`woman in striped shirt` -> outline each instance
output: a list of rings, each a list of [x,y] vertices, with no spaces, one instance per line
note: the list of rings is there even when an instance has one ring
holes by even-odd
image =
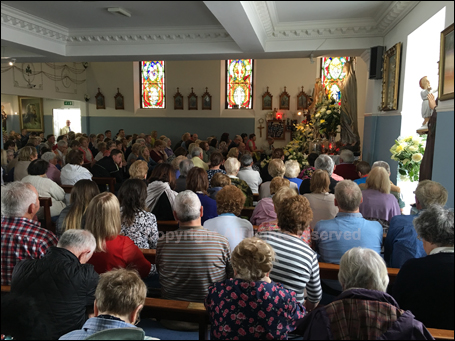
[[[296,196],[284,200],[281,206],[287,208],[278,212],[278,224],[282,230],[270,231],[259,233],[258,237],[264,240],[273,247],[276,256],[270,276],[273,281],[281,283],[286,289],[295,291],[296,295],[297,301],[304,303],[308,311],[312,310],[317,306],[322,296],[317,255],[305,242],[300,239],[303,231],[307,229],[312,218],[312,212],[308,200],[302,196]],[[306,301],[304,298],[304,291],[306,287],[307,295]]]

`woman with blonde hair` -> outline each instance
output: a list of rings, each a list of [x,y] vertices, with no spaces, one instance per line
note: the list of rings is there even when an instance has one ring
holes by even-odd
[[[144,160],[138,160],[134,162],[130,166],[129,170],[130,178],[133,179],[138,179],[146,181],[148,170],[149,170],[147,162],[143,161]]]
[[[311,193],[303,194],[308,200],[313,213],[313,218],[310,224],[311,229],[313,230],[317,223],[322,220],[327,220],[334,219],[338,213],[338,207],[334,204],[335,195],[329,193],[330,179],[329,174],[324,170],[319,169],[314,172],[310,181],[310,187]]]
[[[287,339],[289,333],[294,331],[297,321],[305,316],[306,310],[296,299],[296,295],[292,290],[286,289],[280,284],[273,282],[270,276],[275,260],[275,253],[272,247],[261,239],[255,238],[248,238],[241,241],[232,252],[231,261],[234,271],[235,278],[212,284],[208,289],[208,294],[205,300],[205,305],[211,321],[211,340],[232,339],[236,338],[261,340],[270,339]],[[226,316],[225,309],[220,309],[224,306],[232,308]]]
[[[116,268],[135,268],[143,279],[156,272],[156,267],[146,260],[140,249],[134,243],[129,237],[120,235],[121,229],[121,220],[120,205],[118,200],[111,192],[103,192],[94,197],[87,208],[85,229],[89,231],[94,235],[96,242],[96,248],[94,253],[88,263],[94,265],[95,271],[101,274]]]
[[[286,168],[284,162],[280,159],[272,159],[268,165],[268,171],[272,179],[278,177],[283,179],[285,174]],[[259,191],[259,197],[260,199],[268,197],[271,197],[271,193],[270,188],[271,181],[268,181],[261,184]],[[290,182],[290,187],[296,190],[296,193],[298,193],[298,185],[294,182]]]
[[[59,238],[66,230],[75,229],[84,229],[85,223],[85,215],[88,205],[95,196],[99,194],[99,189],[96,183],[90,180],[79,180],[74,186],[71,191],[70,201],[70,205],[62,210],[56,224],[56,234]]]
[[[239,153],[239,149],[236,147],[234,147],[230,149],[227,155],[227,159],[228,158],[232,157],[238,159]]]
[[[29,174],[28,173],[27,169],[32,161],[37,159],[38,158],[38,154],[36,148],[30,146],[26,146],[21,149],[20,150],[18,156],[18,161],[14,167],[14,181],[20,181],[25,177]]]
[[[308,200],[302,196],[298,195],[289,198],[285,198],[279,206],[278,215],[278,224],[281,230],[262,232],[257,235],[262,239],[272,246],[277,256],[270,277],[274,281],[281,283],[286,289],[295,291],[297,301],[303,303],[308,310],[313,310],[318,304],[322,296],[322,290],[320,282],[318,258],[316,252],[311,249],[310,246],[301,239],[303,232],[308,229],[311,220],[313,216]],[[303,297],[306,288],[307,298]],[[296,259],[305,261],[295,262]]]
[[[362,191],[363,200],[358,208],[365,219],[379,221],[383,227],[386,234],[391,218],[401,214],[400,208],[397,200],[390,192],[391,185],[390,182],[389,175],[385,169],[381,167],[376,167],[371,170],[366,181],[366,189]]]

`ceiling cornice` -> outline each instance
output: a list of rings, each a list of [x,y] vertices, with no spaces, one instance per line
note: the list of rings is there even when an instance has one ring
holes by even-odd
[[[275,1],[255,1],[255,8],[261,20],[269,42],[278,39],[296,39],[300,40],[320,38],[344,38],[383,37],[401,21],[420,1],[394,1],[386,9],[379,13],[377,18],[348,19],[338,20],[325,20],[313,21],[305,23],[297,22],[291,22],[281,23],[278,18]]]
[[[95,29],[86,29],[70,30],[64,27],[50,22],[3,4],[1,6],[1,24],[17,30],[69,45],[80,44],[89,44],[129,42],[137,42],[139,41],[151,43],[177,43],[193,42],[197,41],[206,43],[215,42],[229,42],[233,40],[221,25],[214,26],[186,27],[168,27],[165,29],[159,28],[151,30],[150,28],[123,28],[120,30],[115,28]]]
[[[68,38],[68,29],[50,22],[3,4],[1,4],[1,20],[2,32],[4,26],[6,26],[27,33],[37,35],[44,38],[62,43],[66,42]]]

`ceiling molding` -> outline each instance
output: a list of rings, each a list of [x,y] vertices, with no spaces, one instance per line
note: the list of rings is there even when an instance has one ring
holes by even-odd
[[[37,35],[41,37],[62,43],[66,43],[68,36],[68,30],[64,27],[52,23],[37,17],[3,4],[1,4],[1,18],[2,32],[4,26],[5,26],[27,33]]]
[[[269,40],[284,39],[301,39],[330,38],[379,37],[383,37],[399,23],[420,1],[395,1],[386,8],[381,11],[376,18],[349,19],[335,20],[321,20],[304,23],[298,22],[292,22],[280,23],[277,14],[275,1],[257,1],[255,4],[256,10],[261,20]]]
[[[414,7],[418,5],[420,1],[393,1],[387,9],[377,21],[378,23],[376,29],[383,34],[383,36],[387,35]]]

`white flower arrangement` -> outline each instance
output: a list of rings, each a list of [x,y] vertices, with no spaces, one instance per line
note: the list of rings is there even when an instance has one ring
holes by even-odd
[[[423,139],[419,137],[409,136],[405,138],[399,137],[389,151],[392,153],[391,159],[398,162],[399,166],[400,181],[419,181],[419,176],[420,166],[425,150],[426,139]]]

